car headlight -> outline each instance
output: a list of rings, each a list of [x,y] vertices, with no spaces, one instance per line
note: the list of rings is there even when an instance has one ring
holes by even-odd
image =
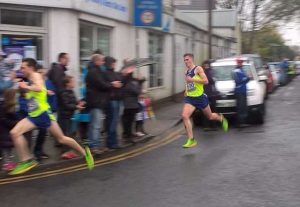
[[[248,89],[247,91],[247,95],[250,96],[254,96],[255,94],[255,90],[253,89]]]

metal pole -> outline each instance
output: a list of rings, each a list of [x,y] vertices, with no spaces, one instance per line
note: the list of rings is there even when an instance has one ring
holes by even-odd
[[[208,55],[209,59],[212,59],[212,0],[207,0],[208,6]]]

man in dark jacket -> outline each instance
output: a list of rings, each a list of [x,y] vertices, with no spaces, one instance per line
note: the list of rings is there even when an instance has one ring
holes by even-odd
[[[88,136],[88,141],[92,151],[95,154],[99,154],[103,152],[100,149],[100,127],[104,124],[102,123],[103,117],[103,112],[107,106],[109,102],[110,98],[110,92],[112,88],[120,88],[122,85],[120,81],[112,81],[110,82],[107,76],[107,72],[101,67],[104,63],[104,56],[99,54],[94,54],[92,57],[92,64],[89,65],[88,72],[86,79],[86,87],[87,89],[86,94],[87,106],[90,111],[90,120]]]
[[[106,109],[105,113],[106,115],[105,126],[107,134],[107,147],[110,149],[115,149],[119,148],[118,139],[117,135],[118,135],[117,131],[119,120],[119,114],[123,96],[122,95],[122,90],[119,88],[113,88],[110,92],[109,100],[110,98],[110,100]],[[122,81],[123,77],[121,73],[115,71],[115,67],[116,61],[117,60],[112,57],[109,56],[105,57],[105,67],[107,72],[108,78],[110,82],[115,81]]]
[[[241,127],[246,123],[246,119],[248,115],[247,100],[247,84],[250,79],[247,75],[243,69],[243,60],[241,59],[237,59],[237,66],[233,71],[233,78],[235,82],[235,91],[234,89],[236,99],[237,117],[237,127]]]
[[[63,111],[62,106],[61,108],[62,103],[61,96],[62,98],[61,93],[64,89],[64,79],[66,75],[67,67],[67,66],[69,63],[69,55],[66,53],[63,52],[58,55],[58,62],[51,65],[51,68],[48,73],[48,78],[53,84],[56,90],[55,92],[57,96],[57,119],[58,123],[62,123],[63,122],[62,118],[63,119],[62,115]],[[58,143],[56,143],[56,146],[62,146]],[[63,128],[63,126],[59,126],[62,128]]]
[[[67,66],[69,63],[69,56],[68,54],[63,52],[58,55],[58,62],[56,63],[52,63],[51,68],[48,73],[48,78],[54,85],[55,86],[57,95],[59,96],[59,94],[64,88],[64,77],[66,76],[65,72],[67,71]]]

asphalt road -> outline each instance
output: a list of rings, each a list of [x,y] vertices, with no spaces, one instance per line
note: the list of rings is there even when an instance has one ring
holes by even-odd
[[[135,157],[111,164],[97,167],[92,171],[82,171],[11,184],[0,185],[0,207],[7,207],[30,207],[70,207],[98,207],[102,206],[109,207],[242,207],[300,207],[300,92],[300,77],[297,77],[291,84],[281,88],[270,96],[267,105],[267,114],[266,123],[261,126],[253,126],[241,130],[232,129],[226,134],[220,130],[216,132],[203,132],[200,128],[194,129],[200,145],[195,148],[186,150],[181,148],[185,138],[182,134],[174,141],[169,144]]]

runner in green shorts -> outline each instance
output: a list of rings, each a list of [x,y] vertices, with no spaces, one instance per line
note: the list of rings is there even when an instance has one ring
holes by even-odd
[[[215,120],[220,122],[224,131],[228,131],[228,123],[226,119],[222,114],[212,113],[209,104],[208,97],[204,92],[203,85],[208,84],[208,80],[201,66],[196,66],[193,61],[194,57],[193,54],[188,53],[184,55],[184,61],[187,68],[185,76],[186,86],[185,94],[184,103],[182,114],[182,118],[184,123],[187,135],[187,140],[183,147],[185,148],[189,148],[193,147],[197,145],[197,141],[193,138],[193,131],[192,124],[190,120],[191,115],[192,115],[196,108],[202,110],[203,114],[210,120]]]
[[[31,58],[27,58],[22,61],[21,70],[24,75],[29,81],[31,83],[30,85],[24,82],[20,82],[19,85],[20,90],[26,90],[26,97],[28,101],[28,117],[18,122],[16,126],[12,129],[10,133],[13,140],[16,151],[20,161],[14,170],[9,173],[11,175],[16,175],[24,173],[30,170],[39,164],[33,158],[28,148],[27,142],[23,135],[23,134],[36,128],[47,128],[52,135],[57,139],[57,141],[72,148],[77,151],[84,156],[87,164],[88,169],[93,169],[94,165],[94,161],[89,148],[85,146],[85,149],[78,144],[74,139],[65,136],[57,123],[55,118],[53,114],[51,113],[50,108],[47,102],[47,92],[45,86],[44,81],[40,74],[36,72],[36,68],[37,62]]]

